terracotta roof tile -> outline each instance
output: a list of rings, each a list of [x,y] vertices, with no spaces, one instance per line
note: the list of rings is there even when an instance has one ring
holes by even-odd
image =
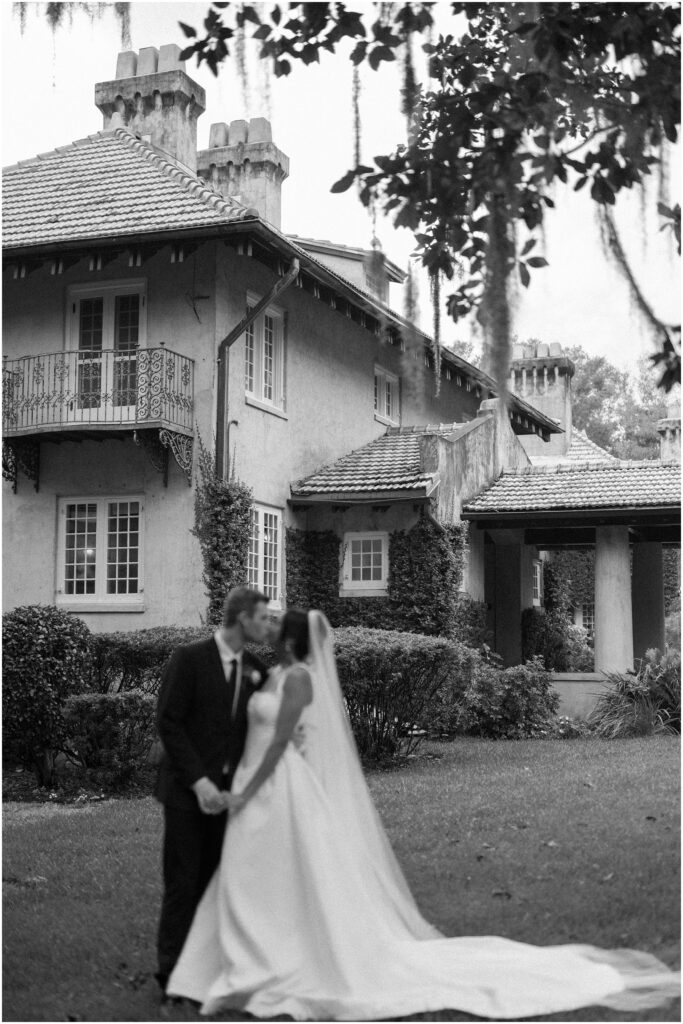
[[[354,493],[406,490],[424,490],[428,492],[435,481],[435,474],[422,471],[420,456],[420,437],[429,434],[452,434],[461,424],[443,425],[412,428],[390,428],[387,433],[302,480],[292,486],[292,496],[300,496],[331,493]]]
[[[681,467],[679,463],[665,463],[657,461],[622,462],[616,459],[614,463],[561,464],[545,467],[535,466],[526,471],[504,474],[490,487],[464,506],[464,513],[503,513],[541,510],[545,511],[606,508],[680,506],[681,490]]]
[[[219,194],[186,169],[122,127],[98,133],[3,170],[3,245],[5,249],[42,243],[50,243],[225,224],[254,214],[238,203]]]

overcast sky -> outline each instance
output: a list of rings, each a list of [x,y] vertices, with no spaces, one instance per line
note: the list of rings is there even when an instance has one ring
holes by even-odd
[[[226,64],[216,80],[205,68],[188,61],[187,72],[207,90],[207,111],[199,120],[199,148],[207,146],[210,123],[263,115],[272,119],[274,143],[290,157],[290,178],[283,184],[283,231],[368,248],[373,234],[368,215],[352,192],[331,196],[329,188],[352,164],[351,64],[329,56],[321,66],[296,67],[289,78],[267,81],[258,60],[252,64],[248,97],[232,64]],[[3,2],[3,73],[2,162],[5,166],[101,130],[102,118],[94,103],[94,83],[115,78],[117,52],[122,49],[119,25],[112,9],[93,21],[83,12],[76,12],[70,25],[68,17],[53,37],[43,17],[44,4],[30,4],[23,36],[12,3]],[[652,351],[652,340],[640,325],[619,276],[604,259],[588,194],[556,191],[557,210],[548,216],[545,252],[551,267],[534,273],[529,291],[521,294],[514,328],[521,340],[531,336],[565,345],[578,344],[624,368],[632,366],[639,355]],[[680,260],[653,218],[643,231],[640,198],[631,194],[620,200],[619,220],[632,262],[647,298],[658,316],[668,322],[680,322]],[[405,136],[405,123],[398,110],[396,69],[383,66],[377,74],[366,68],[362,71],[363,160],[391,151]],[[175,42],[185,45],[178,20],[200,27],[207,3],[131,3],[132,49]],[[376,231],[389,258],[405,268],[414,246],[411,233],[380,220]],[[444,341],[470,340],[469,328],[442,319]],[[430,329],[429,298],[424,287],[421,302],[421,326]],[[672,201],[678,201],[679,168],[671,168]],[[449,20],[450,4],[437,4],[441,27]],[[392,286],[392,305],[401,312],[402,298],[399,286]]]

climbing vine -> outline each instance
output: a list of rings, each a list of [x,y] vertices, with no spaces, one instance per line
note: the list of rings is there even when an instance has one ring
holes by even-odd
[[[221,620],[222,607],[225,595],[230,588],[246,582],[249,539],[251,530],[252,491],[243,483],[234,479],[226,480],[216,474],[214,467],[214,458],[199,439],[198,477],[195,494],[195,526],[191,532],[199,540],[203,561],[203,578],[209,600],[207,619],[210,624],[218,624]]]

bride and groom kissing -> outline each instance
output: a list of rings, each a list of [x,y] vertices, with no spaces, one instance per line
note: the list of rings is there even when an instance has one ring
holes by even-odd
[[[159,696],[157,724],[164,750],[155,794],[164,805],[163,898],[158,937],[158,980],[166,998],[187,998],[199,1004],[204,1015],[230,1008],[262,1017],[288,1015],[297,1020],[375,1020],[452,1009],[495,1020],[545,1015],[597,1004],[629,1012],[655,1006],[678,994],[679,977],[651,955],[631,950],[601,950],[585,945],[537,947],[494,936],[443,937],[419,912],[372,801],[355,746],[337,674],[332,629],[322,612],[289,609],[274,629],[264,594],[239,586],[226,596],[222,626],[207,640],[177,648],[165,669]],[[270,671],[244,647],[246,641],[262,643],[269,639],[279,659]]]

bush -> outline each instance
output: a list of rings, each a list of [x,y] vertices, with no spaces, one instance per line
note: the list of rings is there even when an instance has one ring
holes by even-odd
[[[524,738],[542,735],[547,732],[559,704],[559,697],[552,687],[551,678],[539,659],[532,659],[529,663],[500,670],[493,662],[483,662],[464,692],[460,720],[460,730],[470,735],[496,739],[505,738]]]
[[[487,613],[486,604],[475,600],[467,594],[461,592],[457,598],[454,622],[450,635],[453,640],[470,648],[478,649],[485,645],[493,644],[493,638],[487,626]]]
[[[585,719],[577,719],[566,716],[559,716],[550,723],[547,732],[547,738],[572,739],[587,738],[593,735],[593,731],[588,723]]]
[[[571,622],[565,609],[556,607],[550,609],[528,608],[522,612],[522,660],[527,662],[537,657],[541,659],[546,670],[560,672],[568,671],[579,672],[588,672],[593,670],[594,654],[589,644],[587,631]]]
[[[588,719],[589,724],[599,736],[610,739],[657,734],[663,732],[680,733],[680,656],[676,654],[661,655],[659,651],[651,650],[646,655],[637,674],[606,674],[612,688],[600,694]]]
[[[211,636],[211,627],[185,627],[169,626],[122,632],[93,635],[93,651],[89,683],[92,690],[102,693],[125,691],[134,689],[153,694],[157,694],[163,669],[175,647]]]
[[[348,627],[335,630],[335,652],[340,681],[361,757],[376,760],[401,754],[406,755],[415,749],[424,735],[419,727],[426,708],[454,671],[456,660],[452,644],[448,640],[397,631],[373,630],[363,627]]]
[[[64,705],[67,697],[85,688],[90,644],[90,630],[81,620],[53,606],[34,605],[19,607],[4,615],[2,625],[3,657],[3,739],[5,756],[35,771],[39,785],[51,785],[54,778],[54,761],[65,740]]]
[[[130,783],[147,762],[150,749],[155,736],[156,699],[151,695],[137,689],[119,693],[78,694],[67,699],[64,713],[71,757],[76,758],[82,766],[100,776],[103,783],[116,788]]]
[[[103,693],[137,690],[157,696],[163,670],[173,651],[177,646],[209,638],[215,630],[209,626],[191,627],[168,626],[125,632],[93,635],[93,654],[89,679],[90,689]],[[248,649],[268,665],[274,664],[275,656],[271,648],[266,645],[247,644]]]

